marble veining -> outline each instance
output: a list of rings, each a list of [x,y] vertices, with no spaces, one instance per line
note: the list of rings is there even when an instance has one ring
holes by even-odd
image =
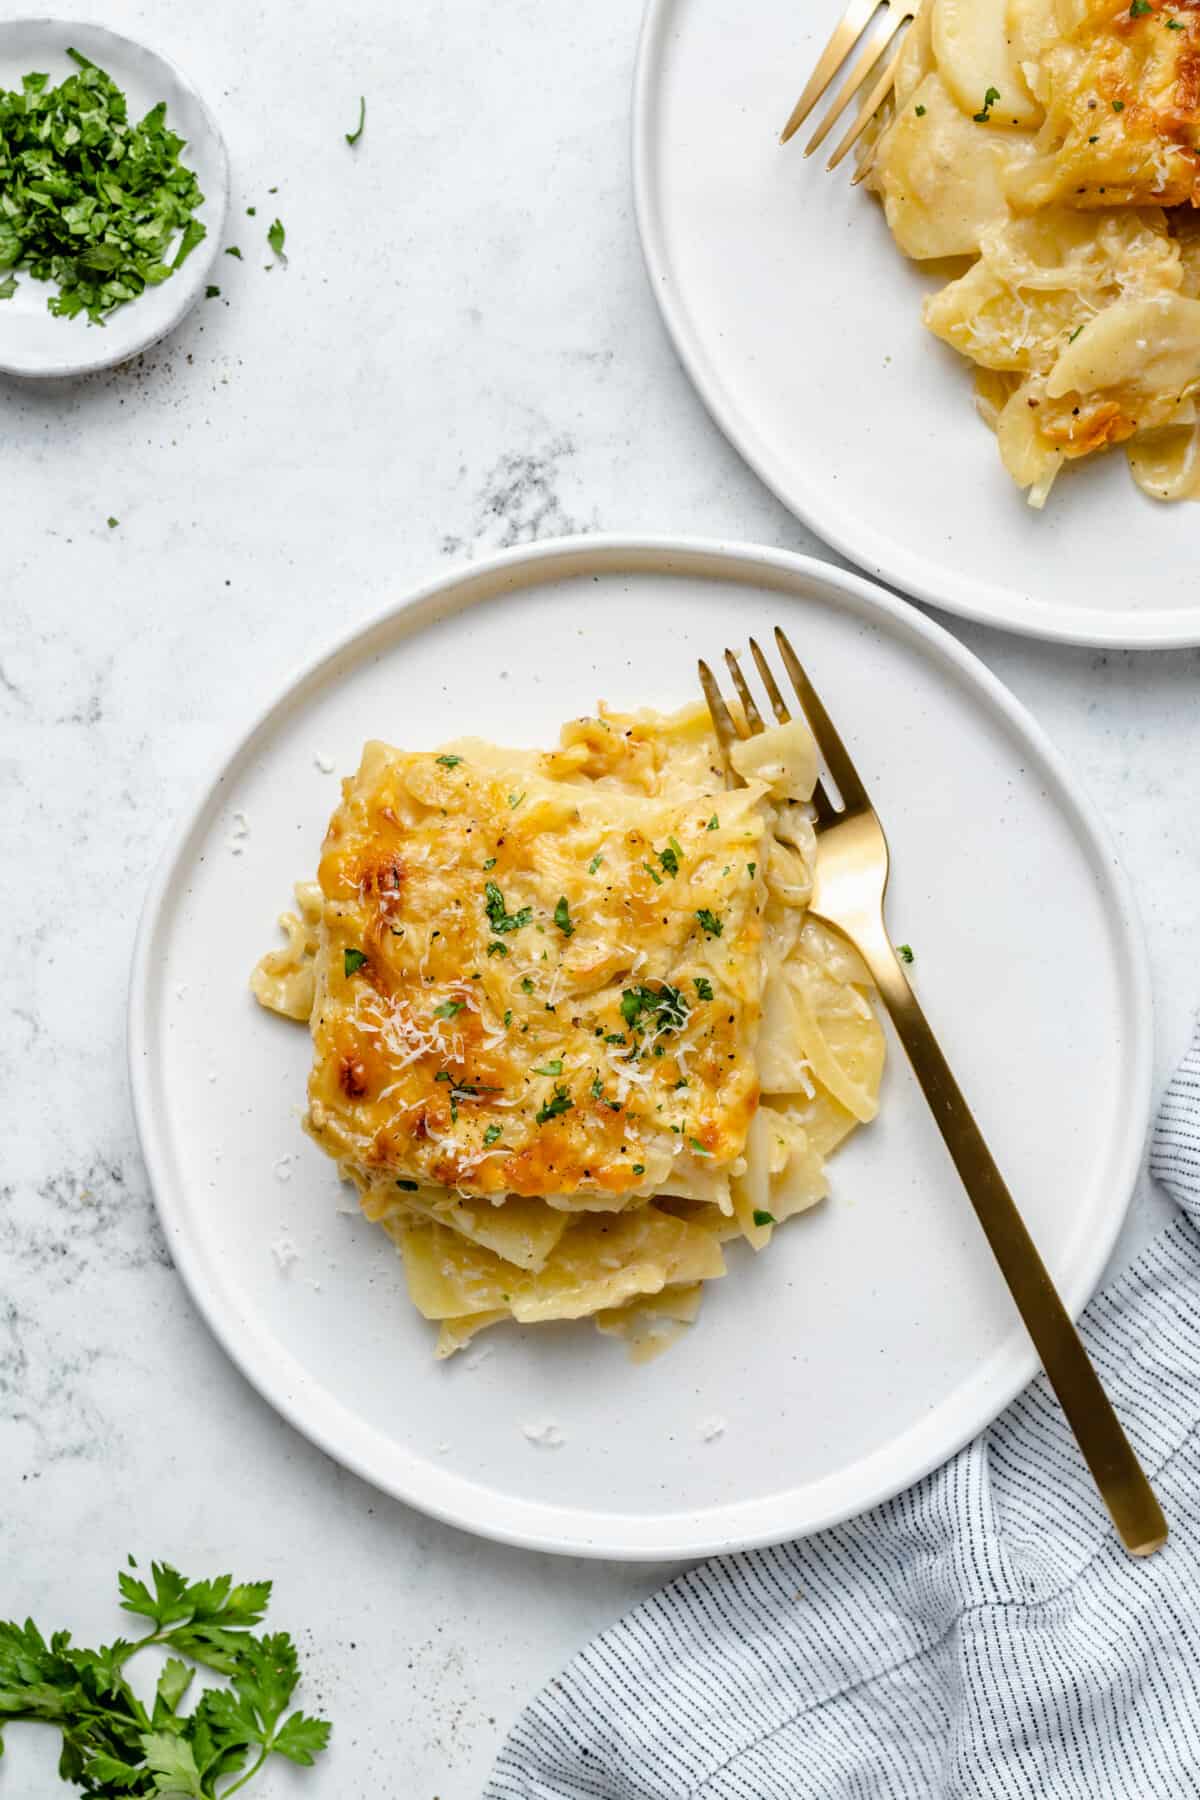
[[[820,549],[758,483],[712,426],[671,353],[643,274],[633,223],[626,141],[639,0],[559,8],[496,0],[484,30],[469,0],[370,1],[337,16],[311,6],[180,8],[161,0],[127,0],[119,23],[179,61],[214,105],[230,143],[236,258],[218,258],[221,297],[202,303],[171,339],[124,368],[66,384],[0,381],[0,540],[5,580],[0,642],[0,880],[7,931],[0,981],[0,1496],[0,1611],[98,1636],[118,1631],[113,1579],[127,1552],[277,1582],[276,1621],[299,1634],[310,1698],[336,1720],[335,1751],[322,1776],[267,1781],[263,1794],[366,1795],[383,1800],[474,1800],[506,1722],[562,1661],[668,1571],[541,1559],[470,1540],[374,1493],[299,1438],[252,1393],[196,1315],[166,1252],[135,1145],[124,1070],[125,987],[137,917],[158,854],[213,762],[296,662],[449,561],[570,531],[682,532]],[[1197,653],[1093,654],[954,627],[1032,709],[1091,788],[1137,886],[1154,969],[1159,1077],[1181,1048],[1200,989],[1195,948],[1200,852],[1191,787],[1200,759]],[[0,1789],[14,1800],[55,1792],[49,1742],[11,1733]],[[1143,1182],[1118,1257],[1125,1257],[1162,1214]],[[288,268],[266,271],[265,228],[277,214],[288,228]],[[343,144],[365,90],[369,122],[356,153]],[[77,15],[114,23],[99,0],[74,0]]]

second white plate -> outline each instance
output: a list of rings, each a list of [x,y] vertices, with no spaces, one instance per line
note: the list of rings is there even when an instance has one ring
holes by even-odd
[[[297,878],[312,876],[338,783],[372,735],[420,748],[467,729],[509,744],[552,744],[561,722],[596,705],[673,707],[695,697],[695,659],[783,623],[845,736],[888,828],[894,867],[889,924],[915,950],[919,993],[1070,1307],[1083,1305],[1114,1243],[1138,1165],[1149,1108],[1150,1009],[1140,939],[1124,882],[1088,806],[1031,720],[986,670],[939,627],[859,578],[786,554],[690,544],[587,539],[524,550],[437,581],[356,634],[289,684],[229,756],[171,849],[148,900],[133,973],[129,1048],[139,1132],[172,1253],[201,1310],[233,1358],[276,1408],[335,1457],[393,1494],[467,1529],[544,1549],[621,1557],[681,1557],[784,1538],[845,1518],[906,1485],[984,1426],[1033,1373],[1034,1357],[902,1054],[893,1046],[879,1117],[831,1163],[832,1198],[789,1226],[760,1258],[737,1246],[686,1339],[641,1369],[587,1324],[499,1331],[448,1364],[433,1363],[433,1334],[408,1303],[399,1261],[382,1232],[340,1212],[336,1171],[299,1130],[310,1047],[306,1032],[256,1008],[246,983]],[[549,1423],[566,1441],[548,1449],[525,1432]]]
[[[879,205],[842,170],[826,176],[819,157],[805,161],[800,140],[781,149],[777,135],[844,5],[844,0],[755,0],[648,0],[635,88],[634,163],[638,217],[651,283],[682,361],[714,417],[756,472],[803,521],[867,572],[951,612],[1041,637],[1096,644],[1173,645],[1200,643],[1200,599],[1195,578],[1200,506],[1155,504],[1136,489],[1121,453],[1063,473],[1042,514],[1031,510],[1000,464],[995,440],[975,414],[969,367],[924,329],[921,298],[939,284],[908,262],[892,242]]]

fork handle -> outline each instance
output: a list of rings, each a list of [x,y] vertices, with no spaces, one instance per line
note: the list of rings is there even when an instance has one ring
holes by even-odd
[[[881,923],[853,940],[865,959],[1050,1382],[1127,1551],[1147,1556],[1165,1543],[1169,1530],[1155,1495],[931,1029]]]

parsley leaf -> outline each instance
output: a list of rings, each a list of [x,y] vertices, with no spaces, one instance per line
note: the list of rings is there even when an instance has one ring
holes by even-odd
[[[487,947],[487,955],[489,958],[496,955],[506,958],[509,953],[508,946],[498,939],[490,942]]]
[[[598,1075],[594,1077],[591,1089],[591,1096],[595,1099],[600,1099],[603,1094],[603,1082]]]
[[[1123,111],[1125,106],[1124,100],[1114,99],[1111,104],[1114,112],[1119,113]]]
[[[527,994],[532,994],[534,990],[534,984],[532,978],[527,975],[522,978],[520,985],[523,992]]]
[[[539,1075],[556,1076],[562,1073],[563,1064],[560,1057],[549,1061],[546,1065],[533,1068],[532,1073]]]
[[[238,260],[243,260],[242,253],[239,247],[235,246],[230,246],[225,249],[224,254],[235,258]]]
[[[897,946],[897,953],[901,961],[906,964],[911,964],[915,961],[913,949],[906,943],[901,945]]]
[[[689,1146],[693,1152],[702,1156],[711,1156],[712,1152],[703,1145],[699,1140],[694,1137],[689,1137],[687,1140]]]
[[[1130,16],[1135,18],[1145,16],[1151,13],[1153,9],[1149,0],[1132,0],[1129,10]]]
[[[536,1124],[541,1125],[573,1108],[573,1102],[567,1088],[561,1084],[556,1084],[552,1098],[535,1113]]]
[[[554,923],[564,936],[569,937],[574,933],[575,927],[570,918],[568,902],[566,896],[560,896],[555,907],[553,917]]]
[[[502,1137],[502,1127],[495,1122],[486,1127],[483,1137],[484,1146],[489,1147]]]
[[[452,1019],[464,1009],[465,1003],[457,1000],[449,1000],[440,1004],[433,1009],[433,1017],[437,1019]]]
[[[445,754],[440,754],[434,759],[438,764],[449,768],[453,768],[459,765],[463,760],[459,755]]]
[[[592,858],[588,866],[588,873],[591,874],[595,873],[604,860],[603,855],[598,852]]]
[[[634,1030],[646,1030],[648,1014],[650,1023],[659,1031],[680,1029],[685,1023],[689,1009],[687,1001],[679,989],[664,983],[658,989],[642,984],[623,991],[620,1003],[621,1014],[627,1026]]]
[[[927,108],[923,105],[917,105],[914,110],[917,117],[925,117]]]
[[[704,977],[694,978],[694,983],[699,999],[707,1001],[713,999],[713,989],[710,981]]]
[[[215,284],[210,283],[206,285],[205,294],[205,299],[212,299],[221,296],[221,290],[219,286]]]
[[[645,1174],[645,1167],[641,1164],[634,1164],[632,1167],[632,1173],[636,1176],[640,1176]]]
[[[714,813],[707,822],[706,831],[716,831],[719,827],[719,821],[717,815]]]
[[[366,954],[357,948],[344,948],[344,976],[350,977],[363,967],[368,960]]]
[[[998,103],[1001,97],[999,91],[989,86],[985,95],[982,110],[972,116],[974,122],[981,123],[989,122],[991,111],[994,105]]]
[[[777,1222],[773,1214],[766,1210],[757,1208],[753,1210],[752,1217],[754,1225],[758,1227],[777,1224]]]
[[[485,887],[485,908],[491,928],[498,934],[510,933],[526,926],[532,918],[532,908],[527,905],[514,914],[508,914],[501,890],[494,882],[489,881]]]
[[[695,917],[707,935],[719,937],[723,934],[723,923],[710,909],[702,908],[697,911]]]
[[[186,142],[167,126],[165,102],[154,105],[138,123],[130,123],[126,96],[109,75],[76,49],[67,50],[76,69],[54,88],[45,74],[26,74],[19,90],[0,90],[0,277],[20,267],[58,287],[46,300],[50,313],[63,317],[85,316],[101,326],[116,308],[169,278],[207,233],[194,214],[204,200],[193,171],[179,161]]]
[[[269,245],[274,254],[282,260],[286,260],[284,249],[286,237],[286,231],[281,221],[277,218],[272,223],[268,230],[267,237]]]
[[[662,886],[662,878],[649,862],[644,862],[642,866],[649,875],[656,886]]]
[[[677,877],[682,856],[682,852],[675,839],[671,838],[666,849],[657,853],[659,862],[664,870],[673,878]]]
[[[358,124],[354,131],[344,134],[346,143],[352,147],[357,144],[361,137],[364,129],[366,113],[365,104],[365,97],[360,97],[360,110]]]

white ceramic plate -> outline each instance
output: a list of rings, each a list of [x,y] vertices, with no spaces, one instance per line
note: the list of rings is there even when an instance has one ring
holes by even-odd
[[[0,20],[0,87],[16,89],[29,71],[47,72],[56,84],[75,69],[66,52],[73,47],[102,67],[128,96],[130,120],[138,120],[161,99],[167,102],[167,125],[188,142],[181,160],[195,172],[206,201],[195,213],[209,233],[170,279],[116,310],[102,327],[90,324],[84,315],[73,319],[52,316],[46,304],[56,285],[32,279],[27,270],[17,269],[18,291],[10,300],[0,302],[0,372],[33,377],[77,376],[112,366],[144,351],[173,329],[202,294],[221,246],[229,186],[227,159],[221,132],[203,100],[174,66],[147,47],[97,25],[45,19]]]
[[[1096,819],[1035,725],[989,673],[936,624],[855,576],[773,551],[596,538],[523,549],[435,582],[351,637],[292,682],[232,752],[170,850],[149,896],[132,975],[130,1057],[140,1136],[173,1256],[209,1324],[249,1379],[295,1425],[349,1467],[411,1504],[482,1534],[549,1550],[624,1557],[688,1556],[780,1539],[847,1517],[909,1483],[985,1425],[1032,1374],[1035,1361],[900,1051],[892,1051],[879,1119],[832,1162],[833,1198],[780,1233],[767,1256],[731,1249],[729,1276],[707,1294],[699,1324],[659,1361],[639,1369],[588,1324],[499,1331],[447,1365],[432,1362],[433,1333],[408,1304],[400,1263],[381,1232],[340,1211],[334,1168],[301,1134],[308,1034],[256,1007],[246,982],[298,877],[311,877],[338,782],[316,759],[352,770],[369,735],[427,747],[464,728],[515,744],[551,744],[561,721],[608,701],[671,707],[693,698],[695,657],[784,624],[851,747],[888,828],[894,863],[890,927],[915,947],[919,991],[1071,1308],[1084,1304],[1114,1242],[1136,1174],[1147,1120],[1151,1018],[1143,955],[1127,889]],[[557,1450],[533,1444],[522,1428],[554,1423],[566,1440]],[[292,1244],[300,1255],[283,1273],[271,1248]]]
[[[828,177],[818,156],[805,161],[801,139],[782,149],[777,136],[845,1],[648,0],[635,89],[634,162],[638,218],[651,281],[678,353],[715,419],[756,472],[801,519],[866,571],[951,612],[1034,635],[1094,644],[1165,645],[1200,643],[1200,598],[1195,577],[1200,506],[1155,504],[1136,489],[1121,453],[1063,473],[1041,515],[1029,507],[1000,464],[994,437],[976,416],[968,364],[924,330],[919,313],[923,294],[938,285],[894,247],[878,204],[842,171]]]

